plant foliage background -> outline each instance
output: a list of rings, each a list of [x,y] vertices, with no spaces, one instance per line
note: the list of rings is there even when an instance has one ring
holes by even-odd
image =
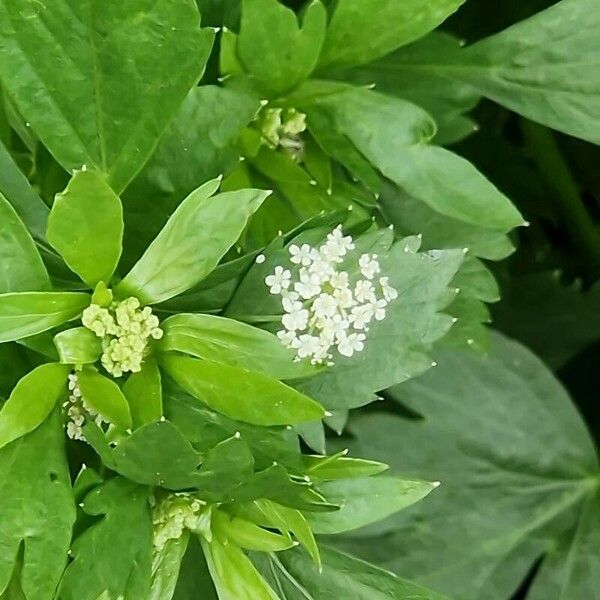
[[[202,599],[591,600],[600,594],[600,489],[595,366],[598,358],[600,255],[598,153],[600,138],[600,8],[596,0],[476,2],[472,0],[184,0],[127,2],[0,0],[0,600],[183,600]]]

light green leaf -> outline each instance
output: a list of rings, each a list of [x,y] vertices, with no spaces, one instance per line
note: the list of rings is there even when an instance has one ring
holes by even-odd
[[[349,531],[380,521],[420,500],[430,493],[439,484],[420,481],[414,481],[388,476],[381,476],[372,478],[358,478],[345,480],[326,482],[319,485],[319,490],[330,502],[341,504],[341,508],[338,512],[326,513],[316,513],[309,516],[309,520],[312,530],[318,534],[331,534]]]
[[[257,425],[285,425],[321,419],[326,414],[321,406],[306,396],[278,381],[259,373],[209,361],[201,360],[173,354],[165,354],[160,357],[161,365],[174,380],[187,392],[214,410],[234,419]]]
[[[344,479],[363,478],[378,474],[389,469],[388,465],[375,461],[362,459],[350,458],[346,456],[347,452],[344,451],[340,453],[332,456],[323,456],[303,455],[303,460],[307,473],[311,478],[323,480],[335,480]]]
[[[115,382],[95,371],[85,369],[78,373],[78,382],[85,402],[106,420],[122,430],[128,430],[132,425],[131,416],[127,400],[123,393]]]
[[[162,549],[154,551],[152,563],[152,583],[148,600],[171,600],[175,591],[179,576],[182,561],[188,547],[189,537],[189,533],[185,530],[180,537],[176,539],[168,539]]]
[[[316,66],[325,36],[327,15],[324,7],[320,0],[311,0],[303,12],[300,25],[296,14],[276,0],[244,0],[243,5],[240,32],[237,41],[237,55],[242,65],[259,90],[276,97],[294,88],[308,77]]]
[[[123,233],[123,212],[121,201],[108,185],[104,176],[94,171],[82,170],[76,172],[64,191],[56,196],[48,221],[47,237],[49,242],[61,255],[67,264],[90,288],[94,288],[100,281],[109,282],[116,268],[121,254]]]
[[[48,274],[32,238],[18,215],[10,204],[0,192],[0,257],[0,293],[31,291],[42,291],[51,287]]]
[[[370,62],[386,54],[423,36],[437,27],[462,4],[464,0],[343,0],[336,3],[328,28],[326,40],[319,63],[321,67],[346,67]],[[369,34],[377,31],[377,35]]]
[[[287,600],[330,600],[337,598],[348,600],[449,600],[441,595],[353,557],[330,549],[324,549],[322,570],[312,563],[305,553],[295,550],[275,555],[253,555],[253,560],[281,597]]]
[[[562,0],[544,11],[495,35],[458,52],[443,55],[423,67],[450,78],[470,84],[487,97],[512,110],[547,126],[596,144],[600,143],[600,124],[595,117],[600,110],[600,42],[597,33],[600,26],[600,13],[595,0]]]
[[[108,174],[111,187],[118,193],[124,189],[150,155],[158,138],[190,88],[198,82],[211,49],[214,33],[210,30],[200,31],[198,10],[192,0],[157,3],[152,0],[135,0],[125,3],[61,0],[49,4],[23,3],[18,0],[3,0],[0,4],[0,77],[20,110],[45,145],[68,172],[87,164]]]
[[[294,362],[295,352],[285,347],[276,336],[268,332],[235,320],[206,314],[179,314],[168,318],[161,325],[165,335],[159,347],[165,351],[176,351],[207,360],[227,364],[249,370],[256,371],[277,379],[290,379],[309,376],[318,370],[309,364]]]
[[[394,388],[393,397],[424,418],[409,420],[387,414],[364,415],[349,426],[357,443],[350,444],[355,452],[368,451],[369,455],[388,462],[406,476],[442,480],[442,485],[428,500],[400,513],[386,524],[364,530],[360,538],[347,538],[342,545],[387,567],[407,570],[419,581],[464,600],[509,599],[536,562],[546,554],[529,590],[528,600],[587,600],[600,579],[600,566],[589,553],[600,524],[598,502],[600,475],[596,448],[577,410],[550,371],[523,346],[494,334],[489,355],[482,356],[469,352],[443,352],[437,357],[438,366],[423,377]]]
[[[211,542],[201,539],[202,546],[209,570],[219,596],[219,600],[280,600],[240,548],[233,544],[224,544],[214,535]]]
[[[90,330],[84,327],[78,327],[65,330],[55,335],[53,340],[59,355],[61,363],[71,365],[78,367],[82,365],[96,362],[102,353],[102,341]]]
[[[72,292],[22,292],[20,293],[9,293],[0,295],[0,342],[17,340],[43,332],[78,317],[89,304],[90,298],[88,294]]]
[[[149,356],[144,359],[141,371],[137,373],[132,373],[128,378],[123,388],[123,392],[129,404],[134,429],[144,425],[159,421],[163,414],[162,403],[162,395],[161,374],[155,359]]]
[[[0,566],[0,596],[9,583],[20,548],[24,547],[23,562],[20,575],[20,584],[28,600],[53,600],[57,584],[66,564],[73,524],[75,520],[75,510],[64,446],[64,432],[61,411],[57,408],[51,416],[34,431],[0,450]]]
[[[73,559],[66,570],[57,594],[57,600],[96,600],[104,594],[110,599],[123,598],[140,599],[149,597],[151,577],[152,545],[152,524],[148,501],[148,489],[119,477],[115,477],[89,493],[84,500],[83,509],[87,515],[99,518],[75,540],[72,549]]]
[[[46,419],[63,396],[66,396],[67,384],[68,366],[56,364],[45,364],[36,368],[21,379],[14,388],[9,398],[0,410],[0,448],[20,437],[32,431]]]
[[[183,201],[141,258],[116,288],[116,292],[122,296],[135,295],[143,304],[152,304],[166,300],[192,287],[210,273],[217,265],[219,261],[239,237],[252,214],[269,194],[259,190],[243,190],[213,195],[218,188],[220,180],[213,180],[198,188]]]

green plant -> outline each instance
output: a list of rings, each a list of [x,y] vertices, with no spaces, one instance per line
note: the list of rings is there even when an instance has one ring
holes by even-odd
[[[121,3],[0,1],[0,599],[29,600],[381,598],[439,600],[443,597],[509,599],[533,563],[553,545],[527,598],[594,598],[600,569],[590,556],[598,535],[598,464],[593,443],[560,387],[527,351],[488,329],[489,309],[501,297],[497,277],[508,291],[519,284],[512,263],[494,266],[528,241],[516,228],[538,231],[540,222],[507,180],[508,168],[487,168],[484,153],[513,155],[502,145],[481,143],[474,118],[506,144],[507,121],[517,120],[524,151],[564,202],[557,211],[585,259],[572,271],[592,283],[597,275],[597,229],[581,206],[577,187],[548,126],[598,144],[597,9],[592,0],[564,0],[499,33],[463,47],[460,0],[319,0],[282,3],[277,0],[135,0]],[[594,330],[573,334],[568,347],[545,344],[532,326],[531,343],[561,365],[595,336]],[[519,293],[496,311],[501,328],[508,331],[517,322],[502,311],[530,310]],[[407,581],[350,555],[355,554],[399,572]],[[501,105],[476,109],[483,96]],[[509,24],[530,16],[516,11]]]

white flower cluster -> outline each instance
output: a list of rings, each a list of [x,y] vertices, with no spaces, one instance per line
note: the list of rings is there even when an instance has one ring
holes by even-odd
[[[283,108],[264,108],[260,113],[258,119],[258,126],[264,141],[270,148],[275,149],[280,147],[290,155],[293,159],[300,159],[303,151],[303,145],[300,134],[306,130],[306,115],[293,108],[281,109]]]
[[[153,510],[153,523],[154,529],[153,544],[157,551],[162,550],[167,542],[172,539],[179,539],[185,529],[196,531],[200,530],[206,518],[206,503],[188,493],[173,493],[154,505]]]
[[[332,348],[341,355],[347,357],[363,350],[370,324],[373,320],[380,321],[385,318],[387,305],[399,295],[389,282],[389,278],[380,275],[380,265],[376,254],[362,254],[357,261],[360,278],[352,279],[346,264],[348,251],[356,249],[351,236],[344,236],[340,225],[329,234],[325,243],[317,249],[307,244],[289,246],[290,260],[294,266],[289,269],[276,265],[274,272],[264,280],[271,293],[281,297],[284,314],[282,318],[283,329],[277,335],[285,345],[296,350],[298,360],[309,357],[313,364],[333,364]],[[349,265],[351,272],[356,270],[356,265]]]
[[[140,302],[135,297],[130,297],[107,308],[103,308],[93,303],[83,311],[82,322],[84,326],[94,332],[103,342],[103,352],[101,361],[106,371],[115,377],[119,377],[128,372],[140,372],[149,338],[160,339],[163,334],[158,318],[153,314],[150,307],[140,308]]]
[[[83,397],[78,383],[78,379],[75,373],[68,374],[68,385],[69,393],[68,400],[63,403],[63,407],[66,411],[68,418],[66,425],[66,430],[67,436],[71,439],[85,441],[83,433],[83,426],[86,420],[91,419],[95,421],[98,426],[102,426],[104,419],[95,411],[89,405]]]

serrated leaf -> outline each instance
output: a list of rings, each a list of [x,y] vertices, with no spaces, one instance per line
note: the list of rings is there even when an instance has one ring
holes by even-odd
[[[157,139],[191,87],[199,80],[212,45],[213,31],[200,30],[197,8],[192,0],[158,3],[148,0],[136,0],[127,4],[63,0],[47,5],[31,3],[23,4],[17,0],[4,0],[0,5],[0,75],[15,102],[36,133],[63,167],[69,172],[86,164],[108,174],[110,184],[117,193],[123,190],[152,152]]]
[[[150,589],[152,552],[152,524],[148,501],[149,489],[116,476],[89,493],[84,500],[83,510],[88,515],[102,518],[84,531],[75,541],[72,548],[73,560],[66,569],[57,596],[57,600],[97,600],[103,593],[109,598],[148,598]]]
[[[49,242],[61,255],[69,267],[92,289],[101,281],[108,283],[112,277],[117,265],[122,251],[123,226],[123,211],[120,199],[112,190],[103,175],[91,170],[82,170],[75,173],[65,190],[56,196],[48,220],[47,238]]]
[[[75,512],[64,448],[64,432],[60,410],[57,409],[41,426],[26,436],[0,449],[0,524],[0,593],[5,589],[11,577],[20,545],[24,544],[24,561],[21,567],[20,584],[29,600],[53,600],[57,584],[66,564]]]

